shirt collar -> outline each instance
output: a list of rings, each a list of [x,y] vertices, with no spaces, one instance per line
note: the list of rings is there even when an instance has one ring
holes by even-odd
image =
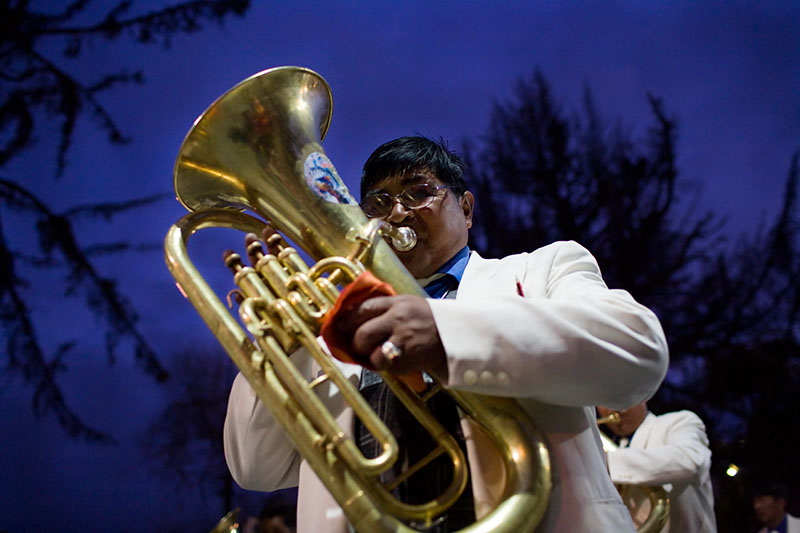
[[[439,268],[435,274],[427,278],[416,279],[423,287],[435,279],[440,278],[443,274],[448,274],[456,278],[456,280],[460,283],[470,256],[470,250],[468,246],[464,246],[461,250]]]
[[[469,260],[470,250],[468,246],[464,246],[457,254],[438,269],[438,273],[446,273],[452,275],[460,282],[462,278],[467,264]]]

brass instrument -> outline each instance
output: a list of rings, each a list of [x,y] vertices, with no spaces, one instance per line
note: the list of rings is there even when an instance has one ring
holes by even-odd
[[[320,146],[330,124],[333,99],[325,80],[310,69],[283,67],[263,71],[239,83],[213,103],[196,121],[184,141],[176,161],[174,179],[177,198],[190,212],[169,229],[165,242],[166,262],[179,286],[299,451],[340,505],[352,525],[360,532],[417,531],[403,522],[430,524],[464,491],[467,464],[459,447],[428,411],[424,401],[443,389],[439,383],[422,398],[391,374],[383,372],[381,377],[439,443],[437,454],[449,455],[453,466],[453,483],[438,499],[412,506],[397,500],[378,478],[397,460],[398,449],[394,437],[316,342],[322,318],[335,302],[340,288],[366,269],[401,293],[425,295],[384,239],[390,237],[397,250],[414,246],[413,237],[394,230],[383,221],[368,221]],[[487,516],[462,531],[519,533],[533,531],[546,510],[551,485],[549,453],[526,413],[512,400],[447,390],[467,416],[495,443],[505,467],[507,484],[501,501]],[[189,260],[186,249],[189,236],[201,229],[216,226],[260,234],[266,223],[239,211],[252,210],[318,262],[308,268],[295,249],[282,244],[279,254],[263,253],[260,243],[251,241],[247,251],[255,263],[246,267],[234,253],[225,260],[235,273],[240,317],[248,332],[240,326]],[[315,388],[327,381],[332,382],[382,446],[383,452],[378,458],[366,459],[335,421],[315,392]],[[308,350],[325,373],[309,383],[287,358],[299,344]]]
[[[618,423],[620,420],[620,414],[615,411],[604,417],[598,418],[596,422],[598,426],[605,424],[614,423]],[[602,432],[601,434],[602,437],[607,438]],[[612,441],[611,443],[612,447],[614,445]]]
[[[226,514],[215,526],[209,533],[240,533],[241,529],[238,520],[238,516],[240,512],[240,508],[237,507]]]
[[[669,518],[670,503],[668,494],[662,486],[645,486],[626,484],[616,484],[617,489],[620,493],[623,501],[629,509],[633,518],[635,509],[631,507],[631,502],[637,500],[635,491],[642,491],[649,502],[650,510],[647,517],[637,529],[637,533],[658,533],[663,529]],[[601,431],[600,434],[604,450],[608,453],[612,453],[619,447],[610,438]],[[618,412],[612,412],[608,415],[597,419],[596,424],[600,425],[620,422],[620,416]]]

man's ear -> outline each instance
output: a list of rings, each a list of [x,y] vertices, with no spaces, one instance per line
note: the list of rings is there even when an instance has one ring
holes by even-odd
[[[474,195],[469,191],[465,191],[461,198],[461,205],[468,229],[472,227],[472,222],[474,210]]]
[[[788,503],[786,499],[787,498],[779,497],[781,498],[776,498],[776,501],[779,506],[784,513],[786,511],[787,503]]]

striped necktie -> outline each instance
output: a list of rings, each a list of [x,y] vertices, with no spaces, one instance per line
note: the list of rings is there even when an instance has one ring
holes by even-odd
[[[416,463],[438,446],[408,412],[382,380],[377,372],[363,369],[360,386],[361,393],[395,436],[400,447],[400,458],[391,471],[382,476],[384,482],[401,473],[402,465]],[[406,503],[419,504],[436,497],[450,482],[452,478],[449,462],[444,456],[430,463],[414,476],[395,488],[394,495]],[[468,476],[467,486],[455,504],[428,529],[428,533],[446,533],[464,528],[475,521],[474,505],[471,484],[471,476]],[[440,392],[429,400],[428,407],[448,432],[455,437],[465,455],[466,449],[456,405],[452,397]],[[459,283],[457,277],[447,273],[438,273],[428,279],[418,280],[431,298],[453,298]],[[374,438],[366,429],[357,417],[355,423],[355,437],[357,446],[368,457],[376,457],[380,451]]]
[[[425,292],[432,298],[437,299],[446,297],[449,292],[458,286],[459,282],[457,278],[451,274],[447,273],[438,273],[430,278],[420,281],[429,281],[424,287]]]

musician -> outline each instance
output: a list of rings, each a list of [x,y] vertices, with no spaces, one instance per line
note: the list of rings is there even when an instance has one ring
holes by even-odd
[[[753,510],[762,527],[757,533],[800,533],[800,518],[790,515],[786,509],[789,498],[789,492],[786,486],[782,484],[775,483],[758,486],[753,495]]]
[[[686,410],[656,415],[649,411],[644,401],[627,409],[618,412],[620,421],[606,424],[609,431],[620,439],[620,447],[608,453],[608,460],[610,477],[615,483],[648,486],[665,485],[670,499],[669,521],[662,531],[681,533],[705,533],[716,532],[713,490],[710,477],[711,453],[704,423],[695,413]],[[615,411],[605,407],[598,407],[598,415],[605,417]]]
[[[352,336],[357,358],[368,358],[376,368],[399,372],[429,370],[441,377],[448,388],[516,398],[544,435],[551,454],[553,486],[547,511],[537,531],[621,532],[634,530],[630,516],[609,478],[596,426],[594,404],[623,408],[650,398],[664,377],[668,360],[666,341],[657,317],[623,290],[606,288],[594,257],[576,242],[557,242],[534,251],[498,259],[485,259],[466,247],[475,201],[463,180],[461,160],[442,143],[419,137],[403,137],[380,146],[365,163],[361,183],[361,205],[368,216],[382,218],[396,226],[409,226],[417,232],[419,242],[411,251],[397,253],[404,265],[430,291],[431,299],[407,295],[368,299],[346,316],[342,327]],[[226,458],[234,479],[247,490],[270,490],[299,483],[298,531],[343,531],[347,527],[341,512],[240,375],[232,387],[225,427]],[[465,514],[482,517],[498,500],[498,467],[467,420],[461,423],[471,469],[470,507],[450,514],[455,523]],[[343,407],[335,392],[320,392],[344,427],[353,428],[351,409]],[[291,356],[297,366],[311,378],[316,373],[299,352]],[[360,368],[341,365],[353,383],[364,382]]]

